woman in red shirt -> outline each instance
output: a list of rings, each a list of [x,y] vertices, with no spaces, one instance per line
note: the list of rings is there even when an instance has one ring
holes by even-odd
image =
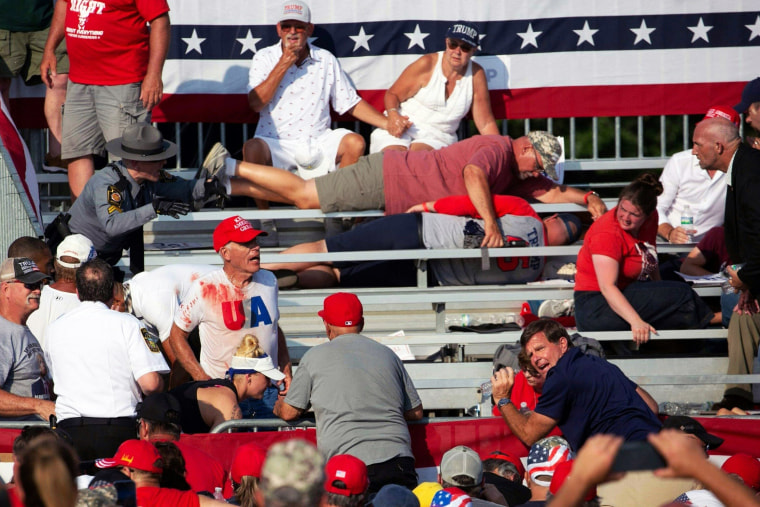
[[[652,174],[643,174],[623,189],[616,207],[606,213],[589,228],[578,256],[575,291],[576,324],[579,331],[631,330],[634,343],[646,343],[657,328],[673,329],[704,328],[714,317],[714,313],[686,283],[660,280],[656,248],[658,217],[656,209],[657,196],[662,193],[662,185]]]

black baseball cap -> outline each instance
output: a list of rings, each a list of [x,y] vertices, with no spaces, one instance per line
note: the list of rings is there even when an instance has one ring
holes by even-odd
[[[718,448],[725,440],[709,433],[704,428],[699,422],[692,418],[687,416],[670,416],[665,421],[662,428],[668,428],[681,430],[685,433],[695,435],[706,444],[708,449],[712,450]]]

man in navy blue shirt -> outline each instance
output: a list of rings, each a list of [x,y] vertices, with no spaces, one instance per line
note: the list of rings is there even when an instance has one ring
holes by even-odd
[[[540,319],[527,326],[521,337],[521,345],[536,370],[547,375],[542,394],[534,411],[523,415],[511,404],[510,395],[516,373],[509,367],[497,371],[492,378],[494,400],[511,431],[524,443],[529,446],[550,432],[555,426],[559,426],[568,442],[576,452],[590,436],[599,433],[621,435],[627,440],[646,440],[647,434],[659,432],[661,425],[656,415],[657,405],[651,396],[625,376],[618,367],[600,358],[586,355],[574,347],[565,328],[553,320]]]

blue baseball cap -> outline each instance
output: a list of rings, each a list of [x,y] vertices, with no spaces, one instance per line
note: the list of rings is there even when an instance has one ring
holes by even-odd
[[[739,114],[746,112],[751,104],[756,102],[760,102],[760,77],[759,77],[747,83],[744,88],[742,93],[741,102],[733,107]]]
[[[446,38],[456,39],[460,40],[476,48],[479,46],[479,33],[476,25],[470,22],[464,21],[457,21],[448,28],[446,34]]]

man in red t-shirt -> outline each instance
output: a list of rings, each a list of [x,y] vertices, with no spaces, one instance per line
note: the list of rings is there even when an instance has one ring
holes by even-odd
[[[406,152],[389,151],[362,157],[356,163],[335,172],[309,180],[277,168],[239,161],[217,155],[227,151],[219,144],[212,151],[217,157],[211,157],[217,166],[224,165],[227,175],[231,177],[231,190],[233,194],[292,204],[303,209],[320,209],[324,212],[383,209],[390,215],[406,212],[410,206],[452,195],[468,195],[485,224],[484,247],[501,247],[504,243],[497,224],[497,215],[492,203],[492,195],[505,193],[550,203],[568,202],[587,205],[594,219],[607,210],[602,200],[594,193],[557,184],[541,175],[556,177],[555,166],[563,151],[557,139],[547,132],[535,131],[516,139],[497,135],[475,136],[438,150]],[[206,167],[209,171],[216,172],[220,167]]]
[[[65,36],[70,65],[63,124],[61,157],[68,162],[69,182],[73,198],[77,198],[94,171],[93,154],[105,155],[105,143],[121,136],[124,128],[133,123],[150,121],[150,111],[161,100],[163,88],[161,73],[168,51],[170,40],[169,8],[166,0],[60,0],[56,4],[40,67],[42,79],[50,86],[58,73],[54,51]]]

